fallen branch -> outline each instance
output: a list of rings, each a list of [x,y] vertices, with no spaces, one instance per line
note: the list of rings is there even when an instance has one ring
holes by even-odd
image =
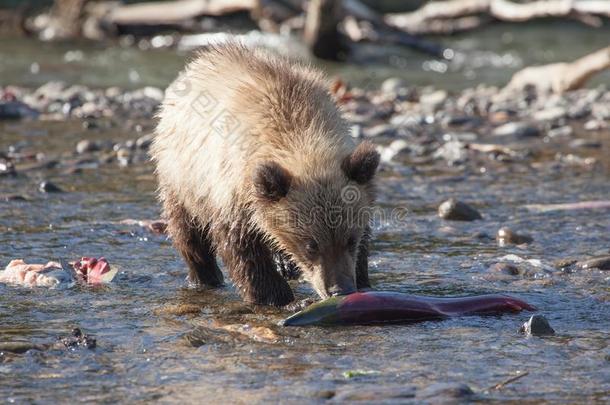
[[[111,24],[120,25],[167,25],[178,24],[195,18],[203,15],[212,16],[218,16],[243,11],[252,11],[257,5],[257,0],[179,0],[177,1],[164,1],[123,5],[113,8],[105,20]]]
[[[522,373],[521,373],[493,386],[489,388],[488,387],[488,391],[493,390],[499,390],[506,386],[507,385],[520,379],[530,374],[527,371]]]
[[[556,18],[563,17],[575,18],[589,25],[600,25],[597,16],[610,17],[610,2],[598,0],[583,0],[579,1],[567,0],[540,0],[527,3],[516,3],[506,0],[449,0],[428,3],[414,12],[389,14],[384,17],[385,23],[413,33],[430,33],[443,32],[437,28],[453,20],[465,17],[485,14],[500,21],[513,22],[522,22],[534,19],[552,17]],[[469,29],[465,25],[462,30]],[[472,25],[473,29],[478,26]]]
[[[347,31],[353,39],[364,40],[380,43],[388,43],[411,48],[424,53],[432,55],[439,58],[448,59],[454,52],[446,52],[447,48],[436,43],[421,39],[401,27],[390,24],[379,14],[358,0],[343,0],[343,7],[346,14],[359,20],[364,20],[372,25],[373,30],[363,30],[358,28],[356,24],[351,24]]]
[[[542,213],[562,211],[585,210],[606,209],[610,209],[610,200],[602,200],[600,201],[584,201],[572,203],[544,204],[537,204],[525,205],[525,208],[530,211]]]
[[[570,63],[556,63],[547,65],[528,67],[515,73],[507,86],[503,89],[502,93],[509,93],[515,91],[519,91],[527,87],[533,87],[539,92],[549,92],[560,93],[581,88],[594,75],[610,67],[610,47],[606,47],[576,60]]]

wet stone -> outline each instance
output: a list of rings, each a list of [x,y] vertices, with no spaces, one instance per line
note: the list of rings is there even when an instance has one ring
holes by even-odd
[[[449,115],[442,119],[442,124],[445,126],[466,126],[475,127],[479,126],[482,122],[480,118],[469,116],[453,115]]]
[[[600,148],[602,145],[602,143],[598,141],[594,140],[578,138],[579,139],[575,139],[570,142],[570,147],[575,148]]]
[[[82,140],[77,143],[76,148],[76,153],[81,154],[98,151],[100,149],[99,145],[95,142],[90,140]]]
[[[426,387],[417,393],[417,398],[423,398],[431,400],[434,402],[443,402],[448,400],[461,399],[465,399],[473,396],[474,394],[473,390],[467,385],[463,383],[436,383]]]
[[[503,227],[498,230],[496,237],[499,245],[502,246],[514,244],[515,245],[527,244],[533,242],[533,238],[528,235],[516,233],[507,227]]]
[[[393,137],[396,135],[396,131],[394,127],[390,125],[386,124],[380,124],[372,127],[367,127],[362,130],[362,134],[366,137]]]
[[[498,272],[510,275],[516,275],[514,276],[521,274],[521,273],[520,269],[516,266],[512,264],[503,262],[499,262],[501,263],[496,263],[491,266],[490,266],[489,270],[493,272]]]
[[[17,201],[27,201],[27,198],[22,195],[18,194],[3,194],[5,195],[0,195],[0,201],[8,202]]]
[[[81,348],[94,349],[96,346],[96,339],[93,337],[83,333],[79,328],[74,328],[69,336],[63,337],[58,338],[59,342],[67,348],[72,349]]]
[[[333,398],[336,394],[335,391],[331,390],[320,390],[318,391],[317,391],[312,394],[312,398],[326,400]]]
[[[604,129],[606,126],[603,121],[594,119],[587,121],[583,126],[585,130],[590,131],[598,131]]]
[[[530,319],[521,326],[520,331],[528,336],[545,336],[554,335],[555,331],[550,325],[547,319],[542,315],[532,315]]]
[[[31,118],[38,118],[39,112],[33,109],[26,104],[22,102],[14,100],[15,101],[4,101],[0,100],[0,120],[16,119]]]
[[[355,401],[362,401],[376,403],[395,400],[395,401],[413,398],[415,397],[416,389],[413,387],[388,387],[370,386],[367,385],[356,388],[348,388],[337,392],[332,401],[342,402]]]
[[[39,185],[39,191],[43,193],[60,193],[65,191],[52,182],[48,181],[42,181]]]
[[[99,128],[99,127],[98,123],[94,120],[90,119],[83,121],[82,125],[83,129],[86,129],[91,130]]]
[[[471,221],[475,220],[482,219],[481,214],[475,209],[469,205],[461,201],[456,200],[452,198],[440,204],[438,211],[438,216],[446,220],[467,221]]]
[[[494,136],[505,137],[512,137],[521,138],[534,137],[540,135],[540,130],[536,127],[523,122],[509,122],[494,129],[492,133]]]
[[[148,134],[140,137],[136,140],[135,144],[138,149],[144,150],[148,150],[152,143],[154,138],[154,134]]]
[[[9,161],[1,160],[0,161],[0,176],[5,175],[11,175],[11,176],[16,174],[16,171],[13,163]]]
[[[124,147],[120,149],[117,152],[116,156],[120,166],[128,166],[132,161],[132,154],[130,150],[130,149]]]
[[[576,266],[582,269],[593,269],[606,270],[610,270],[610,256],[602,256],[598,257],[589,259],[577,262]]]
[[[408,142],[402,139],[395,140],[389,145],[381,150],[381,161],[387,163],[393,160],[397,156],[404,152],[408,152],[410,150]]]
[[[31,350],[42,350],[46,349],[42,346],[28,342],[0,342],[0,353],[4,353],[23,354]]]
[[[448,93],[443,90],[438,90],[430,93],[424,94],[420,97],[420,103],[430,108],[435,110],[441,107],[442,104],[446,101],[448,97]]]
[[[575,259],[570,258],[566,258],[564,259],[559,259],[554,261],[553,264],[555,268],[562,270],[562,269],[566,269],[570,267],[576,263],[578,261]]]
[[[402,91],[406,90],[408,86],[407,82],[400,78],[388,78],[382,82],[381,87],[381,91],[385,93],[394,94],[398,94]]]
[[[549,130],[547,134],[550,138],[567,137],[572,135],[574,131],[571,126],[563,126]]]
[[[566,109],[562,107],[553,107],[544,110],[538,111],[533,114],[533,118],[537,121],[555,121],[560,119],[566,117],[567,113]]]
[[[442,159],[446,160],[449,165],[457,165],[462,163],[466,161],[468,156],[465,143],[456,140],[452,140],[445,143],[434,152],[433,157],[438,159]]]

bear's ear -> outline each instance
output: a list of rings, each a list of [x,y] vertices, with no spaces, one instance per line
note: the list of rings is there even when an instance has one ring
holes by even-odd
[[[355,181],[360,184],[364,184],[368,182],[373,178],[380,161],[380,156],[372,143],[368,142],[361,142],[350,155],[346,157],[342,163],[342,168],[347,177],[351,180]]]
[[[272,202],[277,201],[286,196],[290,188],[292,177],[288,171],[278,164],[274,162],[270,162],[259,165],[257,168],[254,175],[254,185],[257,195],[261,198]]]

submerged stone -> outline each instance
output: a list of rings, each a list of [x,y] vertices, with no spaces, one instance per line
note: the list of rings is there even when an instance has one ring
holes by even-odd
[[[42,181],[39,186],[39,191],[43,193],[60,193],[65,191],[59,187],[55,184],[49,181]]]
[[[417,393],[417,398],[423,398],[430,399],[434,402],[442,402],[451,399],[464,399],[473,396],[474,394],[473,390],[467,385],[463,383],[434,383],[424,388],[424,389]]]
[[[547,319],[542,315],[532,315],[530,319],[521,326],[520,332],[525,334],[529,336],[543,336],[554,335],[555,331],[550,325]]]
[[[496,128],[493,132],[493,135],[503,137],[507,136],[511,136],[519,138],[534,137],[539,135],[540,131],[538,128],[523,122],[510,122]]]
[[[98,144],[96,142],[89,140],[84,139],[84,140],[79,141],[76,146],[76,151],[78,154],[82,154],[97,151],[100,149]]]
[[[512,264],[503,262],[498,262],[500,263],[495,263],[494,265],[490,266],[489,270],[495,272],[500,272],[505,274],[514,275],[518,275],[521,273],[520,269],[516,266]]]
[[[608,256],[603,256],[589,259],[577,262],[576,266],[583,269],[591,269],[595,268],[601,270],[610,270],[610,255]]]
[[[442,218],[448,220],[467,221],[471,221],[475,220],[482,219],[481,214],[475,209],[469,205],[461,201],[456,200],[452,198],[440,204],[438,211],[438,215]]]
[[[512,244],[516,245],[527,244],[533,242],[533,238],[529,235],[516,233],[507,227],[503,227],[498,230],[496,238],[500,246],[503,246]]]

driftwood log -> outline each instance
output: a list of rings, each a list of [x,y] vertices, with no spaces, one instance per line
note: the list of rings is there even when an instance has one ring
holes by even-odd
[[[600,17],[610,17],[610,1],[604,0],[539,0],[526,3],[517,3],[507,0],[447,0],[430,2],[414,12],[388,14],[383,18],[388,24],[402,29],[408,32],[421,34],[426,33],[447,33],[474,29],[494,19],[509,22],[522,22],[534,19],[551,17],[560,18],[575,18],[587,24],[597,26],[601,25]]]
[[[594,75],[606,69],[610,68],[610,46],[582,57],[571,63],[556,63],[547,65],[528,67],[515,73],[507,86],[503,89],[502,93],[507,94],[529,87],[535,88],[539,92],[552,93],[560,93],[581,88]]]
[[[190,20],[202,15],[213,16],[218,16],[243,11],[252,11],[257,5],[257,0],[179,0],[175,1],[164,1],[145,3],[139,3],[123,5],[113,8],[105,20],[109,23],[119,25],[170,25],[179,24],[185,21]]]

